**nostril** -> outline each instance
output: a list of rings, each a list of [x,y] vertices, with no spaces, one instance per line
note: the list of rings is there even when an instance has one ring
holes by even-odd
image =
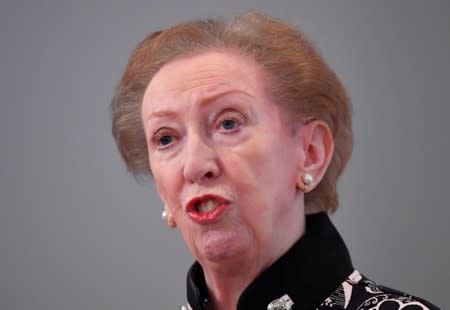
[[[206,173],[205,176],[207,178],[212,178],[213,177],[213,173],[210,171]]]

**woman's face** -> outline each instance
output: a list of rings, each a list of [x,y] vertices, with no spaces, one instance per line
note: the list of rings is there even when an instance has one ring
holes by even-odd
[[[278,253],[292,234],[299,238],[303,213],[302,195],[296,189],[298,174],[297,160],[301,143],[288,127],[286,117],[278,105],[274,104],[267,92],[265,75],[260,67],[248,59],[235,54],[223,52],[209,52],[198,55],[177,59],[162,67],[149,84],[145,93],[142,108],[142,116],[147,141],[150,164],[160,197],[171,213],[182,233],[191,251],[200,262],[223,262],[243,257],[265,260]]]

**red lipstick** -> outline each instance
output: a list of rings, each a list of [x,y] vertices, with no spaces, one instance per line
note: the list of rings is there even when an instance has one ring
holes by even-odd
[[[229,204],[229,201],[219,196],[208,194],[202,196],[196,197],[189,201],[186,208],[186,211],[189,217],[195,222],[201,224],[209,224],[215,222],[221,215],[226,209]],[[201,212],[197,209],[197,205],[202,202],[207,200],[212,199],[218,202],[220,205],[211,212]]]

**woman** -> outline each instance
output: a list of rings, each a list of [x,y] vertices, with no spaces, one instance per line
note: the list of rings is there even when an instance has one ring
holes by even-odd
[[[418,298],[377,285],[363,276],[353,268],[346,246],[325,213],[337,209],[336,182],[350,157],[352,146],[352,131],[350,102],[345,90],[336,76],[300,31],[275,19],[256,13],[247,13],[226,21],[202,20],[182,24],[152,34],[140,43],[131,57],[112,104],[113,134],[129,170],[136,174],[152,173],[164,206],[163,217],[170,227],[178,226],[196,261],[189,271],[187,284],[188,308],[202,309],[437,309],[433,305]]]

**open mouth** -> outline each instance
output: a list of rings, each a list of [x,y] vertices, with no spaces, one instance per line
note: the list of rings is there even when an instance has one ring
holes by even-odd
[[[202,213],[207,213],[215,211],[218,207],[220,207],[222,203],[213,198],[208,198],[203,200],[195,202],[194,204],[194,208],[197,212]]]
[[[195,219],[208,220],[221,216],[220,215],[226,208],[230,202],[227,200],[217,195],[207,194],[208,195],[199,196],[189,201],[187,205],[186,210],[190,217],[194,217]]]

